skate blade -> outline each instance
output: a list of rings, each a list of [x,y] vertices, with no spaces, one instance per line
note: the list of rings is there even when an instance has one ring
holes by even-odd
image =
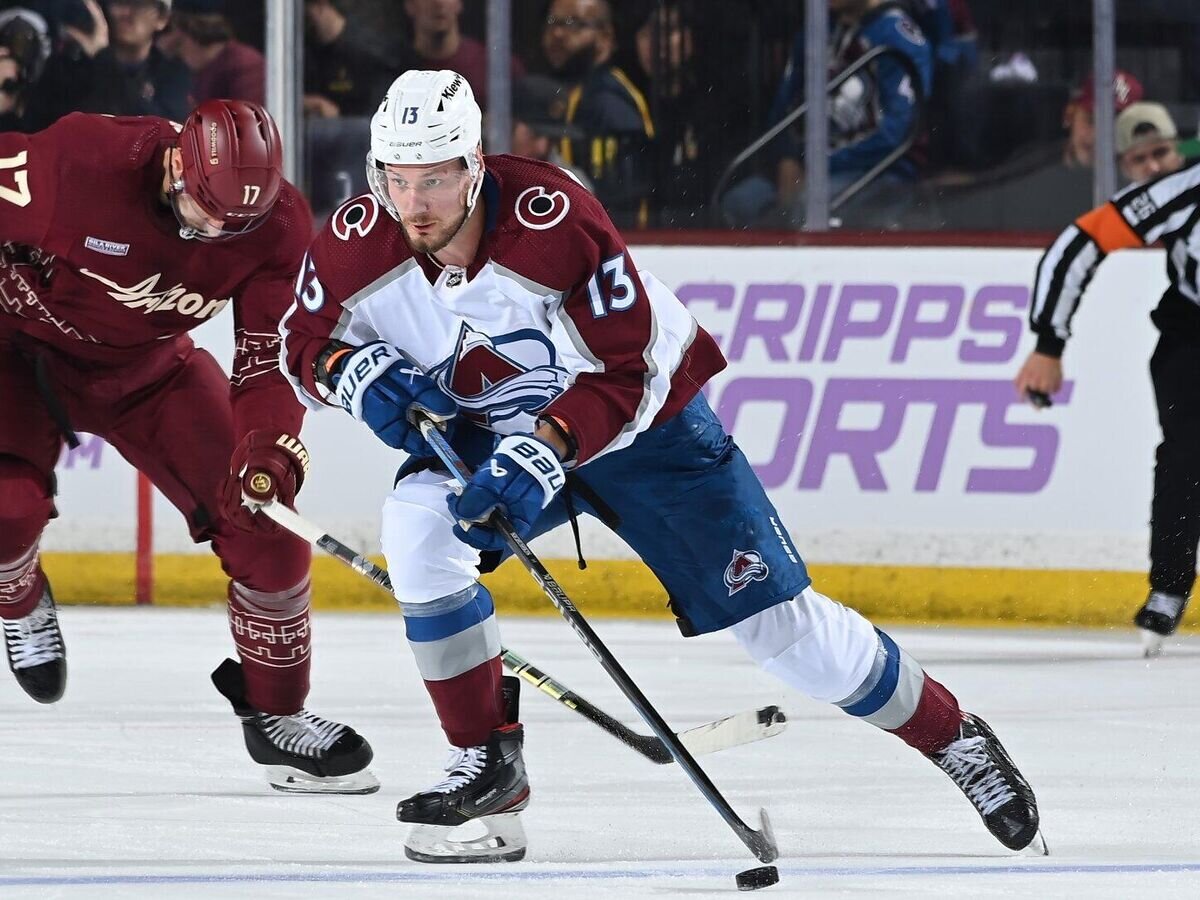
[[[1049,848],[1040,829],[1029,844],[1018,853],[1024,856],[1030,856],[1045,857],[1050,855]]]
[[[1157,633],[1146,629],[1139,629],[1141,638],[1143,657],[1148,659],[1157,657],[1161,655],[1166,636]]]
[[[380,782],[368,769],[342,776],[316,776],[288,766],[265,766],[267,778],[272,789],[286,793],[313,794],[345,794],[358,795],[374,793],[380,789]]]
[[[413,861],[433,864],[515,862],[524,858],[527,847],[527,840],[517,812],[482,817],[458,826],[413,825],[404,846],[406,856]],[[466,837],[471,830],[478,831],[481,825],[485,833],[475,837]]]

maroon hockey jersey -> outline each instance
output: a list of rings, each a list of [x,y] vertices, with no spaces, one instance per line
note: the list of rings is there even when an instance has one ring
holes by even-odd
[[[275,427],[295,434],[304,414],[278,370],[278,321],[291,302],[292,284],[312,232],[312,216],[302,195],[286,181],[269,219],[252,233],[215,243],[183,240],[173,210],[161,200],[164,152],[175,142],[177,126],[163,118],[70,114],[36,135],[0,133],[0,329],[18,330],[67,354],[99,364],[127,365],[168,340],[191,342],[185,334],[233,303],[235,353],[231,383],[238,435],[253,427]]]

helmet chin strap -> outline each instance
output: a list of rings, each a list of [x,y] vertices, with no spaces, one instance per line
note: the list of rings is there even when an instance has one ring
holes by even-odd
[[[471,180],[466,206],[468,218],[473,210],[483,183],[483,177],[482,166],[474,150],[464,158]]]
[[[179,237],[185,240],[195,240],[199,235],[198,229],[185,223],[180,213],[177,203],[177,197],[184,192],[184,183],[181,178],[170,182],[167,194],[169,203],[180,227],[178,231]]]

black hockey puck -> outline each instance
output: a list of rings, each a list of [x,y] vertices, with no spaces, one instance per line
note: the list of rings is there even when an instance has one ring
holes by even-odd
[[[777,867],[773,865],[767,865],[742,871],[735,876],[737,886],[740,891],[753,891],[776,884],[780,879]]]

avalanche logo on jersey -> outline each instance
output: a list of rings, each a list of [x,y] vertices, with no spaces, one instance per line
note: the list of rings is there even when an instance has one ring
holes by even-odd
[[[769,569],[759,553],[754,550],[743,551],[735,549],[731,560],[724,572],[724,581],[729,590],[729,596],[733,596],[754,581],[762,581],[768,577]]]
[[[494,337],[472,329],[465,323],[461,327],[454,354],[430,370],[443,390],[454,399],[468,417],[490,430],[503,434],[532,432],[539,412],[566,389],[567,371],[556,364],[557,358],[553,345],[545,335],[534,329],[525,329]]]

